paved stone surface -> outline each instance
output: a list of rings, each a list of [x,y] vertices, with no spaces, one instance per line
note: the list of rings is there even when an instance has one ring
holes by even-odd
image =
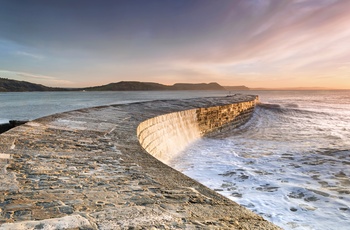
[[[279,229],[257,215],[220,195],[162,163],[150,155],[140,146],[136,134],[136,129],[139,123],[147,119],[166,113],[195,108],[222,105],[244,100],[252,100],[252,97],[242,96],[194,99],[188,100],[158,101],[99,107],[74,111],[55,115],[29,122],[0,135],[0,229],[153,229]]]

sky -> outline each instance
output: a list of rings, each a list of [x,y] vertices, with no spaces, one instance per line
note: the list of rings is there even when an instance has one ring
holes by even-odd
[[[33,0],[29,1],[13,0],[0,0],[0,77],[33,82],[49,86],[66,87],[82,87],[107,84],[112,82],[131,81],[157,82],[162,84],[216,82],[222,85],[245,85],[249,87],[305,87],[350,88],[350,0],[109,0],[92,1],[88,0]]]

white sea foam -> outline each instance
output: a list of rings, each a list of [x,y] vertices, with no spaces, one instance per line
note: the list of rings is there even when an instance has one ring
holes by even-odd
[[[350,133],[350,104],[345,100],[340,100],[342,91],[334,95],[323,92],[321,94],[305,92],[299,94],[284,92],[279,93],[273,92],[269,96],[267,92],[260,97],[263,101],[281,106],[265,106],[257,108],[252,120],[238,130],[232,130],[228,133],[222,133],[210,138],[204,138],[192,145],[170,164],[174,167],[202,183],[286,229],[348,229],[350,216]],[[293,103],[298,105],[289,106]]]

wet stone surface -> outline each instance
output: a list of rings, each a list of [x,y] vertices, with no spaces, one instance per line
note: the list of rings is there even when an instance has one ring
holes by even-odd
[[[14,229],[20,226],[25,229],[107,229],[180,229],[184,228],[231,229],[279,229],[262,218],[160,162],[143,150],[137,139],[136,128],[140,122],[158,115],[181,110],[225,104],[231,104],[239,101],[251,99],[247,95],[227,98],[208,98],[172,101],[156,101],[86,109],[59,114],[29,122],[0,135],[0,153],[10,157],[0,158],[0,229]]]

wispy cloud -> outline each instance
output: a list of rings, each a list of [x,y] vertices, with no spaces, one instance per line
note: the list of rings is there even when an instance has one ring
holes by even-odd
[[[24,72],[11,71],[5,70],[0,70],[0,74],[1,73],[6,76],[11,76],[15,75],[27,78],[37,79],[54,80],[55,80],[55,78],[50,76],[40,75],[33,74]]]
[[[73,84],[73,82],[71,81],[59,79],[55,77],[42,75],[29,73],[23,72],[12,71],[4,70],[0,70],[0,77],[13,79],[20,80],[25,80],[23,81],[30,79],[34,80],[34,82],[41,84],[47,84],[51,86],[57,86],[57,84],[62,85],[66,85],[68,86]]]
[[[14,53],[17,54],[15,55],[27,57],[40,60],[45,58],[43,57],[45,56],[40,55],[27,52],[22,51],[18,51]]]
[[[0,61],[3,69],[22,70],[46,73],[50,76],[59,74],[65,79],[74,79],[79,85],[88,82],[102,82],[132,79],[167,82],[180,80],[195,81],[220,81],[233,82],[246,79],[262,80],[258,84],[270,84],[269,82],[281,79],[280,84],[302,84],[304,79],[305,84],[313,83],[317,77],[325,73],[330,76],[342,76],[348,73],[345,68],[339,68],[350,62],[350,13],[350,0],[244,0],[224,1],[200,0],[188,1],[184,0],[166,1],[149,0],[147,4],[138,3],[109,1],[109,4],[98,4],[91,1],[75,0],[84,4],[71,5],[68,1],[60,1],[56,4],[51,4],[46,1],[39,1],[35,3],[20,3],[9,0],[0,9],[0,40],[12,41],[0,47]],[[55,80],[38,75],[32,76],[19,73],[18,77],[49,81]],[[341,86],[346,81],[350,88],[350,80],[334,80]],[[10,14],[5,6],[18,9]],[[27,19],[26,23],[18,23],[18,18]],[[62,17],[48,17],[48,15],[59,15]],[[322,84],[332,83],[325,80]],[[23,58],[17,58],[14,53]],[[5,56],[12,53],[11,57]],[[158,66],[159,61],[163,66]]]

